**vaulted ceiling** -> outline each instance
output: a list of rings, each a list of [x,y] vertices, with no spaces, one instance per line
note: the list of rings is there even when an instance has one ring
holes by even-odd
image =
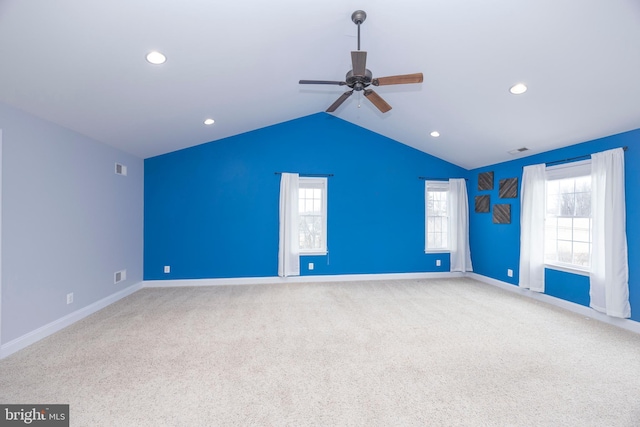
[[[508,151],[525,146],[530,149],[519,157],[640,127],[640,0],[427,0],[423,1],[391,0],[256,1],[166,0],[0,0],[0,101],[144,158],[215,140],[326,110],[344,91],[344,86],[298,85],[300,79],[343,80],[351,65],[350,51],[357,49],[357,28],[350,15],[359,8],[369,15],[361,27],[361,49],[368,52],[367,65],[374,77],[423,72],[424,83],[374,88],[394,109],[383,115],[358,91],[331,114],[461,166],[473,168],[513,159]],[[163,65],[153,65],[144,60],[147,53],[156,49],[168,57]],[[522,95],[512,95],[508,88],[522,81],[529,89]],[[203,125],[205,118],[215,118],[215,125]],[[429,135],[432,130],[441,133],[437,139]]]

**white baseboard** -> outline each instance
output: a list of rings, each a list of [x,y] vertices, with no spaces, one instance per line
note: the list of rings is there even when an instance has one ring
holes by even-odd
[[[119,300],[132,294],[143,287],[143,282],[139,282],[118,292],[80,309],[24,335],[6,343],[0,347],[0,359],[4,358],[54,333],[59,331],[84,318],[114,303]]]
[[[124,298],[145,287],[175,287],[198,286],[245,285],[285,283],[365,281],[376,280],[419,279],[427,279],[457,277],[463,277],[462,273],[439,272],[435,273],[407,273],[373,274],[333,275],[301,276],[283,278],[279,277],[256,277],[211,279],[174,280],[142,281],[92,304],[78,310],[0,346],[0,360],[54,333],[59,331],[84,318]]]
[[[296,276],[286,277],[280,277],[276,276],[270,277],[223,278],[215,279],[189,279],[167,280],[151,280],[143,282],[143,286],[151,288],[172,287],[179,287],[239,285],[274,284],[283,283],[345,282],[354,281],[389,280],[414,279],[427,279],[446,278],[463,277],[463,273],[439,272],[425,272],[421,273],[398,273],[376,274],[357,274],[335,275]]]
[[[624,319],[612,317],[596,311],[591,308],[542,293],[531,291],[509,283],[474,273],[466,273],[466,276],[487,284],[495,286],[508,291],[529,297],[533,299],[553,305],[598,321],[613,325],[632,332],[640,334],[640,323],[629,319]]]
[[[640,334],[640,322],[627,319],[620,319],[607,316],[590,308],[544,294],[535,292],[501,281],[474,273],[430,272],[432,273],[403,273],[369,274],[325,275],[286,277],[262,277],[174,280],[162,280],[142,281],[61,318],[0,346],[0,360],[90,315],[143,288],[238,285],[274,284],[283,283],[316,283],[385,280],[418,279],[429,279],[467,277],[522,295],[574,312],[578,314]]]

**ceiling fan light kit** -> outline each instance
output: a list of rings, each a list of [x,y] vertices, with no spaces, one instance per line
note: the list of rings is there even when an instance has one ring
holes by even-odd
[[[423,73],[418,73],[384,77],[374,78],[372,72],[366,68],[367,51],[360,51],[360,25],[365,21],[367,16],[365,12],[361,10],[356,10],[351,16],[352,21],[357,25],[358,29],[357,45],[358,51],[351,51],[352,69],[346,73],[345,81],[307,80],[300,80],[298,84],[322,84],[329,85],[348,86],[351,90],[343,93],[325,112],[333,112],[356,91],[358,92],[362,91],[367,99],[384,114],[393,108],[388,103],[368,86],[377,86],[418,83],[423,82]]]

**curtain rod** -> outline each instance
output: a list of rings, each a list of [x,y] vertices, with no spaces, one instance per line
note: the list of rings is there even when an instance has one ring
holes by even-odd
[[[574,161],[583,160],[589,159],[591,157],[591,153],[587,155],[578,156],[574,157],[565,159],[546,162],[545,163],[547,166],[555,164],[557,164]],[[629,146],[625,146],[621,148],[625,151],[627,151],[628,147]]]
[[[331,174],[312,174],[300,173],[297,175],[305,177],[332,177],[335,175]],[[285,172],[276,172],[273,174],[279,175]]]
[[[448,178],[436,178],[420,176],[419,175],[418,179],[423,180],[441,181],[447,181],[450,179]],[[465,178],[464,177],[465,181],[469,181],[467,180],[469,179]]]

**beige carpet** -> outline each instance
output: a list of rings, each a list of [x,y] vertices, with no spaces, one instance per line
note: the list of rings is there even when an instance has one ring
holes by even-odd
[[[389,426],[412,425],[451,426],[640,426],[640,336],[468,279],[394,281],[145,289],[0,362],[0,403],[70,403],[71,426],[310,426]]]

